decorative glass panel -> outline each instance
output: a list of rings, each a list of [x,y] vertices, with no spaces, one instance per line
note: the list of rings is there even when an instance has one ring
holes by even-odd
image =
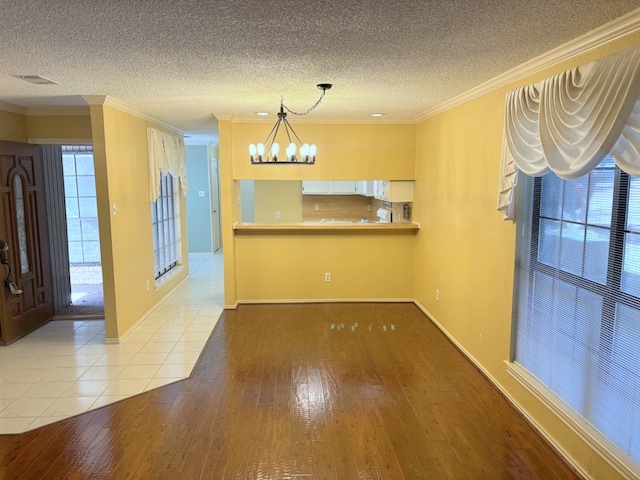
[[[17,175],[14,178],[14,192],[16,211],[17,229],[19,248],[21,273],[23,274],[30,271],[27,237],[23,185],[21,177]]]

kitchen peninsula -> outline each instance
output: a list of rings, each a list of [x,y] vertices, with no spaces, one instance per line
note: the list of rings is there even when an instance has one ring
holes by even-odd
[[[314,222],[288,223],[246,223],[238,222],[233,225],[235,233],[239,234],[255,232],[271,233],[306,232],[367,232],[371,233],[380,232],[417,232],[420,227],[418,223],[397,223],[363,222],[333,221],[330,220],[325,222],[320,221]]]

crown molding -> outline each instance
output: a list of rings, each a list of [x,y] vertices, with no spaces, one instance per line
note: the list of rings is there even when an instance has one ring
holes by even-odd
[[[59,107],[53,106],[48,106],[44,107],[39,107],[29,108],[27,112],[27,116],[87,116],[91,114],[88,106],[63,106]]]
[[[23,115],[27,115],[28,110],[27,108],[12,104],[0,101],[0,110],[12,113],[14,113]]]
[[[596,48],[640,31],[640,8],[639,8],[565,44],[551,50],[488,81],[431,109],[416,117],[415,122],[420,122],[496,90],[517,82],[544,69],[549,68],[588,52]]]
[[[31,144],[50,145],[93,145],[93,138],[48,138],[28,137],[27,142]]]
[[[109,96],[99,95],[83,95],[82,98],[86,101],[88,105],[101,105],[110,107],[156,124],[179,136],[184,136],[184,132],[169,124],[152,117],[126,103]]]
[[[339,118],[335,117],[313,118],[303,118],[296,116],[288,117],[291,123],[300,124],[320,124],[324,125],[329,124],[361,124],[372,125],[379,124],[384,125],[393,124],[412,125],[416,124],[415,119],[405,118],[387,118],[383,117],[357,118]],[[221,115],[215,117],[219,120],[228,120],[232,123],[273,124],[277,121],[277,116],[273,115],[260,117],[258,116],[245,116]]]

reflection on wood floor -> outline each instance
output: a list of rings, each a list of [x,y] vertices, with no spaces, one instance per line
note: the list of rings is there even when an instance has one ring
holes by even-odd
[[[366,479],[569,479],[578,477],[492,386],[413,304],[313,304],[243,306],[222,315],[190,378],[94,411],[19,435],[0,437],[0,478],[167,479]]]

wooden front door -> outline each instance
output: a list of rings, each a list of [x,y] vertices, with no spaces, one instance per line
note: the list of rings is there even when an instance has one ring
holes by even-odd
[[[53,306],[48,237],[44,196],[44,182],[42,158],[40,146],[10,142],[0,142],[0,239],[5,241],[9,248],[5,252],[8,265],[0,265],[0,334],[2,343],[8,343],[35,329],[50,320],[53,315]],[[23,293],[11,293],[5,280],[10,270],[10,279]]]

